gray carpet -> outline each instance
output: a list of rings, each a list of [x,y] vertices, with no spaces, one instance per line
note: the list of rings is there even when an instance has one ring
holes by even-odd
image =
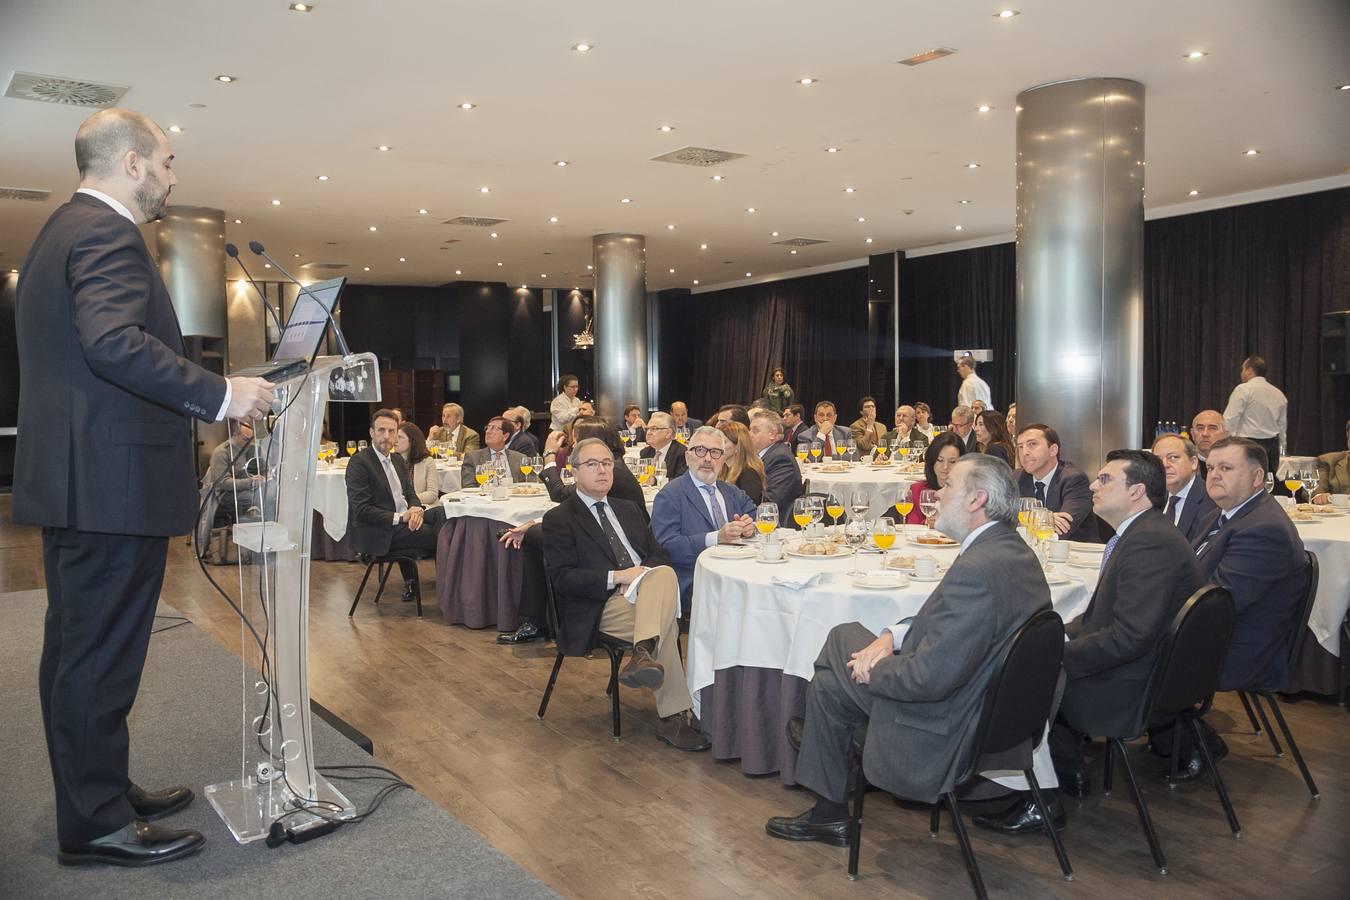
[[[555,897],[546,886],[423,796],[404,790],[391,795],[371,818],[309,843],[270,850],[261,842],[239,846],[201,794],[204,784],[227,779],[239,766],[239,660],[190,623],[154,635],[138,700],[131,717],[132,777],[147,788],[186,784],[199,795],[190,807],[162,824],[196,829],[207,835],[206,849],[191,858],[145,869],[118,869],[102,866],[63,868],[56,863],[53,797],[36,687],[45,591],[0,594],[0,699],[0,761],[5,811],[0,817],[0,896],[17,898],[120,897],[240,898],[326,895],[341,897]],[[374,763],[373,759],[315,716],[313,730],[317,760],[321,765]],[[362,811],[380,785],[342,781],[342,788]]]

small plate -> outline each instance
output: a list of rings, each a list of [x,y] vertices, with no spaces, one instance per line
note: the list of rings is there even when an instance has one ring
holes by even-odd
[[[904,587],[908,584],[908,578],[902,574],[882,573],[876,573],[868,575],[853,576],[850,580],[854,587],[872,590],[892,590]]]
[[[931,543],[921,542],[916,538],[906,538],[905,544],[931,550],[934,549],[955,549],[960,547],[959,542],[943,543]]]
[[[916,573],[909,574],[908,577],[911,581],[921,583],[935,583],[940,582],[945,575],[945,570],[940,570],[931,577],[920,576]]]
[[[851,554],[846,550],[841,549],[838,553],[829,555],[821,554],[814,554],[802,553],[792,549],[785,549],[786,556],[802,559],[818,560],[851,559]]]
[[[754,561],[761,564],[775,565],[784,564],[788,562],[787,558],[781,557],[775,560],[771,560],[756,556]]]
[[[1099,569],[1101,566],[1101,561],[1093,559],[1075,559],[1071,557],[1065,564],[1070,567],[1088,569]]]
[[[726,559],[745,559],[754,557],[758,554],[756,548],[748,546],[715,545],[708,549],[709,554],[715,558]]]
[[[1104,544],[1070,541],[1071,552],[1102,554],[1105,548]]]

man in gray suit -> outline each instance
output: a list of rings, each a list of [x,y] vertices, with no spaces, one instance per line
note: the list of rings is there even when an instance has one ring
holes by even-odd
[[[506,444],[515,431],[513,425],[504,417],[496,417],[488,421],[483,433],[484,448],[467,452],[463,458],[461,484],[462,489],[476,486],[475,473],[477,465],[496,463],[498,471],[506,471],[511,481],[521,483],[526,482],[526,474],[520,469],[526,457],[517,451],[506,449]]]
[[[1007,465],[992,457],[974,453],[960,458],[943,489],[936,528],[961,543],[961,553],[907,628],[904,622],[874,634],[857,622],[834,627],[818,660],[808,694],[796,779],[819,796],[815,807],[795,817],[772,817],[765,826],[769,834],[783,839],[847,845],[847,780],[851,731],[861,721],[869,721],[862,766],[869,783],[898,796],[929,803],[953,788],[971,748],[988,684],[1000,653],[1019,627],[1038,611],[1050,608],[1050,592],[1037,558],[1014,531],[1019,502],[1017,486]]]

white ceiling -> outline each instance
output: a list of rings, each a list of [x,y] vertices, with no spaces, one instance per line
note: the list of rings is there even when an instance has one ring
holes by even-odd
[[[464,278],[567,287],[584,284],[592,234],[619,231],[647,234],[649,289],[705,285],[865,256],[872,252],[1008,233],[1014,224],[1014,97],[1028,86],[1077,76],[1110,74],[1146,84],[1147,206],[1232,194],[1350,172],[1350,75],[1350,4],[1340,0],[990,0],[680,3],[396,0],[316,0],[312,14],[290,12],[287,0],[3,0],[0,4],[0,79],[15,70],[131,85],[122,104],[184,129],[173,141],[179,182],[174,202],[224,208],[231,241],[261,240],[274,253],[345,262],[354,281],[431,285]],[[0,201],[0,266],[16,266],[44,220],[76,185],[71,140],[88,110],[0,97],[0,185],[53,190],[50,204]],[[650,157],[688,145],[735,151],[747,157],[711,170],[649,162]],[[485,230],[440,225],[459,214],[507,218],[494,241]],[[957,48],[956,55],[911,69],[895,61],[938,45]],[[770,232],[830,240],[794,254],[771,244]],[[1010,20],[995,17],[1001,3],[1022,11]],[[596,45],[587,55],[569,49],[582,40]],[[238,76],[229,86],[211,80],[219,72]],[[1210,54],[1195,62],[1182,57],[1196,48]]]

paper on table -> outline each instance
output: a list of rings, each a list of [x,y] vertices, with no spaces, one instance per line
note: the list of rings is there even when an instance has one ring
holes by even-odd
[[[776,576],[771,579],[772,584],[783,586],[798,590],[804,589],[820,583],[826,579],[828,573],[822,572],[816,572],[805,578],[800,578],[782,577]]]

